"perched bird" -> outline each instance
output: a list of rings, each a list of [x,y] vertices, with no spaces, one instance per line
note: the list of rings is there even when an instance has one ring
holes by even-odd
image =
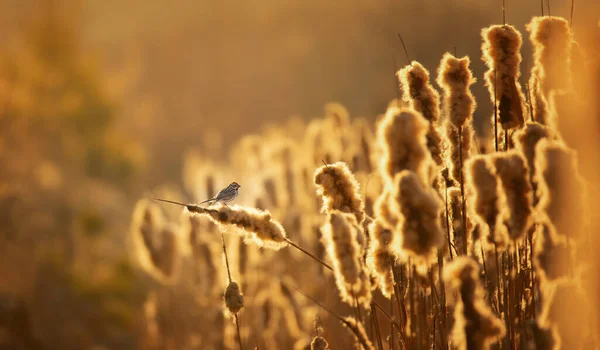
[[[230,185],[220,191],[216,196],[212,198],[199,203],[200,204],[208,203],[212,205],[213,204],[220,202],[226,205],[229,202],[233,201],[238,195],[238,190],[241,186],[236,182],[232,182]]]
[[[223,189],[214,197],[199,203],[198,205],[206,203],[210,205],[217,203],[222,203],[227,206],[227,204],[235,199],[238,195],[238,190],[241,186],[236,182],[232,182],[230,185]],[[154,200],[188,207],[195,205],[181,203],[163,199],[155,198]]]

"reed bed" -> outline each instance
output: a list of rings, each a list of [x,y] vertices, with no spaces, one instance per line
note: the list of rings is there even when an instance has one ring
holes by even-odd
[[[322,116],[292,131],[282,125],[245,138],[233,147],[231,160],[187,161],[185,175],[188,202],[180,217],[168,217],[163,210],[169,205],[142,198],[136,207],[131,224],[132,257],[137,261],[141,272],[167,290],[189,285],[198,306],[216,319],[214,326],[200,332],[202,348],[311,349],[593,349],[600,345],[596,331],[599,326],[586,304],[600,292],[590,279],[593,236],[589,188],[592,180],[579,173],[579,155],[557,129],[561,118],[572,118],[562,110],[548,107],[551,95],[572,89],[569,51],[574,37],[565,19],[547,16],[534,18],[528,27],[533,48],[533,65],[529,82],[533,99],[526,98],[521,86],[522,34],[512,25],[494,25],[482,30],[482,55],[488,69],[483,76],[495,114],[488,126],[490,139],[475,133],[473,124],[478,115],[476,102],[470,90],[476,79],[470,68],[471,58],[444,54],[436,71],[441,93],[430,83],[429,71],[415,60],[396,73],[404,96],[390,104],[377,120],[353,118],[341,104],[328,104]],[[216,179],[242,183],[238,204],[203,206],[193,204],[217,193]],[[474,144],[488,142],[495,144],[493,152],[481,153]],[[148,322],[147,326],[158,337],[168,328]]]

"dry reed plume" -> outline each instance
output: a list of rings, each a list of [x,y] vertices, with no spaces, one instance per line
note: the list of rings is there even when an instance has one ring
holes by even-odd
[[[513,26],[507,25],[494,25],[482,30],[482,35],[484,42],[482,46],[483,58],[488,68],[485,74],[486,85],[490,93],[492,102],[497,109],[499,119],[498,121],[502,126],[506,130],[513,128],[520,127],[524,122],[523,107],[522,105],[524,100],[520,85],[518,81],[520,75],[519,66],[521,62],[521,56],[520,51],[522,43],[522,39],[521,35]]]
[[[380,163],[380,172],[385,181],[389,186],[393,185],[395,175],[404,170],[411,170],[418,174],[421,179],[424,183],[428,183],[431,176],[431,156],[428,151],[426,135],[428,131],[429,123],[417,112],[407,109],[399,109],[392,107],[387,110],[384,117],[379,123],[377,129],[377,141],[382,153]]]
[[[425,187],[417,175],[411,171],[405,170],[396,176],[394,183],[395,192],[393,196],[394,202],[398,207],[401,214],[397,230],[399,234],[395,238],[394,249],[402,256],[405,251],[409,254],[420,258],[427,262],[444,243],[444,236],[441,228],[439,219],[442,208],[442,204],[436,193],[431,188]]]
[[[561,143],[557,141],[541,140],[536,147],[536,175],[538,183],[537,194],[539,201],[537,207],[538,212],[546,216],[549,222],[555,227],[558,234],[567,236],[577,240],[582,238],[585,224],[584,191],[583,181],[579,175],[577,163],[577,155]]]
[[[409,105],[414,110],[420,113],[429,123],[429,128],[427,132],[427,147],[434,161],[439,165],[443,163],[442,150],[442,138],[436,128],[440,115],[439,105],[440,101],[439,93],[433,88],[429,81],[429,72],[418,62],[414,61],[397,72],[398,77],[403,91],[403,98]]]
[[[439,67],[437,81],[444,91],[443,105],[445,114],[448,118],[445,123],[446,135],[449,142],[450,162],[448,162],[451,177],[458,183],[461,181],[461,165],[463,161],[469,158],[472,140],[474,132],[472,126],[472,119],[474,111],[476,107],[475,99],[470,90],[471,85],[476,83],[469,68],[470,62],[469,57],[457,58],[447,52],[443,57]]]
[[[507,204],[501,208],[501,213],[502,219],[508,230],[509,237],[513,240],[520,239],[528,230],[532,223],[533,219],[532,215],[533,207],[532,189],[528,177],[528,169],[525,159],[516,151],[509,151],[497,155],[492,158],[493,163],[503,191],[501,191],[505,199],[503,203]]]
[[[385,297],[390,298],[394,292],[394,278],[392,270],[395,260],[395,258],[391,249],[392,248],[391,244],[393,240],[393,231],[384,226],[384,224],[378,220],[376,220],[368,227],[371,235],[367,260],[368,265],[371,270],[377,277],[380,290]]]
[[[214,222],[222,226],[232,225],[243,229],[245,241],[247,241],[270,249],[277,250],[287,246],[286,235],[285,231],[280,223],[272,218],[270,212],[252,208],[235,205],[230,207],[222,205],[217,207],[219,209],[204,208],[192,205],[185,206],[190,213],[197,214],[208,215]]]
[[[337,286],[342,300],[352,305],[355,297],[363,304],[367,307],[371,301],[370,282],[362,260],[363,249],[358,241],[361,229],[353,215],[333,210],[329,213],[327,222],[322,230],[323,234],[323,241],[330,259],[333,263],[333,269]]]
[[[323,197],[323,205],[322,212],[327,213],[336,210],[354,215],[360,224],[364,219],[364,204],[359,193],[359,185],[347,165],[342,162],[329,165],[325,165],[317,169],[314,176],[314,182],[317,187],[317,194]]]
[[[444,268],[444,281],[455,290],[459,297],[458,302],[454,311],[454,324],[451,336],[452,336],[453,344],[460,349],[489,349],[490,345],[497,339],[506,333],[506,329],[500,320],[495,317],[489,308],[485,303],[484,294],[479,281],[479,267],[472,259],[465,257],[459,257]]]
[[[467,162],[466,166],[467,172],[467,183],[471,199],[471,208],[475,215],[475,217],[489,235],[489,239],[493,242],[501,245],[507,242],[506,233],[501,227],[500,214],[500,209],[503,205],[499,192],[499,182],[492,165],[488,156],[475,156]]]
[[[530,34],[530,39],[533,45],[533,54],[534,64],[532,68],[530,80],[530,87],[532,91],[532,101],[534,112],[534,121],[546,125],[553,126],[554,122],[548,110],[549,94],[551,90],[570,90],[572,86],[570,69],[572,37],[568,22],[564,19],[559,17],[545,16],[547,17],[534,17],[526,27]]]

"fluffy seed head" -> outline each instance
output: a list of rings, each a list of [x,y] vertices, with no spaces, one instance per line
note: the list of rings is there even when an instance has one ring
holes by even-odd
[[[319,336],[315,336],[312,341],[310,345],[310,350],[329,350],[329,346],[327,342],[323,337]]]
[[[367,257],[367,264],[375,276],[377,276],[379,286],[382,293],[385,297],[390,298],[394,292],[394,277],[392,272],[392,268],[395,258],[391,249],[391,245],[393,238],[393,234],[392,230],[388,228],[379,220],[375,220],[369,227],[369,231],[371,234],[371,240]]]
[[[449,53],[445,53],[438,69],[437,83],[443,88],[444,94],[444,109],[450,123],[457,128],[462,126],[466,123],[470,124],[476,105],[474,97],[470,90],[470,86],[476,82],[469,68],[470,60],[468,56],[461,58],[457,58]]]
[[[578,239],[583,235],[585,219],[584,195],[584,184],[578,171],[577,157],[576,153],[557,141],[544,140],[539,141],[536,147],[536,159],[535,163],[536,173],[536,178],[538,182],[537,194],[539,201],[537,206],[538,212],[546,216],[547,220],[556,228],[557,233]]]
[[[475,156],[468,161],[466,165],[466,171],[467,175],[466,182],[470,198],[471,208],[475,214],[475,218],[490,236],[490,239],[497,244],[501,244],[505,243],[506,239],[504,231],[500,227],[500,209],[502,205],[498,188],[499,184],[493,167],[489,160],[489,156]]]
[[[482,35],[484,42],[482,46],[483,58],[488,68],[485,74],[486,84],[490,93],[491,99],[498,109],[499,121],[504,129],[514,128],[520,126],[524,123],[523,108],[522,104],[524,100],[520,85],[518,81],[520,75],[519,68],[521,61],[521,56],[520,51],[522,43],[522,36],[513,26],[507,25],[494,25],[482,30]]]
[[[225,305],[227,309],[231,314],[235,314],[239,312],[244,306],[244,299],[239,286],[237,282],[231,281],[226,288],[224,297],[225,301]]]
[[[449,287],[456,291],[459,295],[459,300],[454,312],[455,321],[452,332],[452,338],[454,345],[461,349],[489,349],[490,345],[498,338],[504,336],[505,332],[505,328],[502,322],[494,316],[484,300],[484,293],[480,285],[479,278],[479,266],[472,259],[465,257],[458,257],[444,268],[444,279]]]
[[[287,246],[286,238],[286,234],[282,225],[271,217],[271,214],[267,211],[237,205],[231,206],[219,205],[216,209],[199,207],[190,205],[186,207],[190,213],[207,215],[216,223],[222,226],[233,225],[243,230],[246,242],[250,242],[270,249],[277,250]]]
[[[334,210],[329,213],[327,222],[322,229],[323,241],[330,259],[333,263],[333,269],[335,276],[337,286],[342,300],[351,305],[354,303],[353,294],[362,303],[368,307],[371,299],[370,288],[370,281],[365,271],[364,265],[362,261],[363,250],[357,239],[361,233],[358,223],[353,215]]]
[[[537,276],[538,275],[542,285],[554,281],[559,278],[567,275],[569,266],[569,260],[570,256],[569,249],[564,238],[557,235],[552,225],[543,223],[538,226],[536,233],[534,255],[534,265]]]
[[[442,138],[435,128],[440,116],[440,112],[439,105],[440,101],[439,94],[429,82],[429,72],[419,63],[414,60],[411,64],[404,67],[397,74],[402,88],[404,101],[413,109],[422,114],[425,119],[430,123],[426,137],[427,139],[427,146],[434,161],[438,164],[442,164]]]
[[[534,183],[535,165],[535,151],[537,143],[541,140],[551,138],[552,134],[551,130],[542,124],[534,122],[527,122],[523,128],[515,132],[513,136],[517,149],[525,156],[529,170],[530,179],[535,190],[536,184]]]
[[[395,249],[400,253],[407,252],[412,255],[422,258],[427,262],[437,250],[444,242],[444,238],[440,223],[439,217],[442,206],[441,201],[433,190],[423,185],[416,173],[406,170],[397,175],[394,184],[394,201],[397,205],[401,214],[397,228],[399,235],[396,236],[397,240],[394,244]]]
[[[314,177],[314,182],[317,187],[317,194],[323,196],[323,205],[322,212],[328,213],[334,210],[353,214],[360,224],[364,219],[364,204],[359,193],[359,185],[354,176],[346,164],[342,162],[322,166],[316,170]]]
[[[492,161],[501,184],[502,190],[500,193],[504,196],[506,205],[501,208],[501,215],[504,223],[508,229],[508,233],[511,239],[516,240],[524,236],[532,224],[533,218],[532,214],[533,210],[532,205],[533,201],[532,194],[532,189],[528,177],[528,168],[525,160],[519,152],[513,150],[493,156]]]
[[[392,186],[395,175],[404,170],[410,170],[416,172],[425,183],[429,183],[430,167],[432,162],[431,156],[427,150],[427,145],[426,136],[429,125],[427,121],[417,112],[411,110],[392,107],[387,110],[383,119],[379,122],[377,130],[377,141],[382,153],[380,165],[380,172],[388,186]]]

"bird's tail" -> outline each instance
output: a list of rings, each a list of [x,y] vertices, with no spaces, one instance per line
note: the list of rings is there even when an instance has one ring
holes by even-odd
[[[164,199],[157,198],[153,198],[153,200],[163,202],[177,205],[187,207],[189,206],[189,204],[179,203],[181,202],[172,201]]]
[[[198,205],[211,202],[215,201],[216,197],[209,199],[202,202],[198,203]]]

